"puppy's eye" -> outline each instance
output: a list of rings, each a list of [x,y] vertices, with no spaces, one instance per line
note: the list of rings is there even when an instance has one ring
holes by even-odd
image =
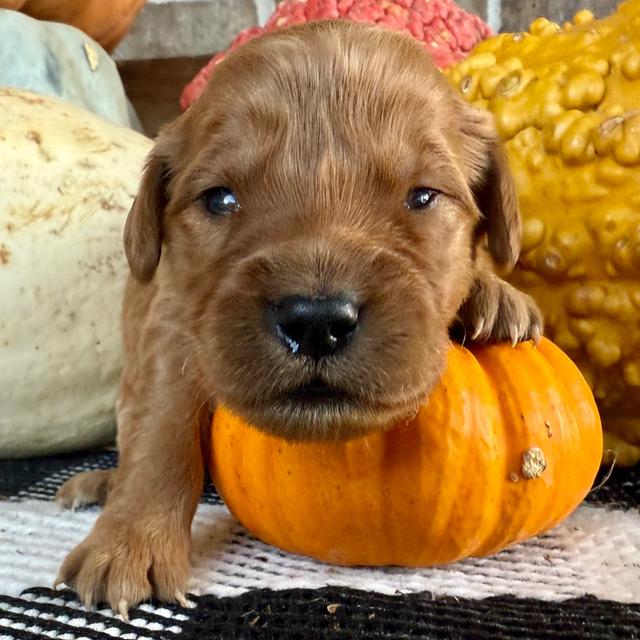
[[[431,207],[435,202],[440,194],[440,192],[434,189],[428,188],[415,188],[409,192],[405,204],[408,209],[413,211],[420,210]]]
[[[224,187],[213,187],[202,194],[202,201],[207,211],[211,214],[217,216],[227,216],[236,212],[241,208],[235,194],[231,189]]]

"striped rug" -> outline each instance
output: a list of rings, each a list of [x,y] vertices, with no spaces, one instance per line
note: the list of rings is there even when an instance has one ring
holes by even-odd
[[[51,500],[58,486],[71,475],[82,470],[115,466],[116,453],[107,451],[90,454],[17,461],[0,461],[0,639],[58,638],[68,640],[116,637],[131,639],[182,638],[367,639],[442,638],[544,639],[640,639],[640,469],[616,470],[604,485],[592,493],[567,521],[546,534],[485,559],[470,559],[444,567],[420,570],[390,568],[377,570],[329,566],[276,550],[256,540],[236,523],[209,484],[194,520],[192,564],[191,609],[149,602],[132,611],[129,624],[103,607],[87,613],[69,590],[54,592],[50,588],[64,555],[87,534],[100,511],[95,507],[74,512],[61,511]]]

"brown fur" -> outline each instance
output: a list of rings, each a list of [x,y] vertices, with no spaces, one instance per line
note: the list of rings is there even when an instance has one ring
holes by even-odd
[[[497,277],[495,268],[511,269],[519,255],[520,223],[513,184],[489,116],[471,109],[450,88],[417,43],[399,34],[344,21],[303,25],[253,40],[228,57],[217,69],[201,100],[159,134],[126,226],[125,245],[133,276],[126,289],[123,319],[125,361],[118,408],[120,464],[110,479],[80,475],[62,488],[60,498],[66,505],[104,497],[109,482],[109,499],[90,536],[65,560],[58,579],[75,588],[88,605],[103,599],[121,611],[151,595],[182,602],[187,585],[190,526],[203,483],[202,439],[210,411],[218,401],[264,428],[292,440],[348,437],[410,415],[440,378],[452,324],[460,323],[468,339],[517,341],[539,336],[540,320],[535,304]],[[267,330],[264,306],[286,295],[334,295],[346,291],[362,306],[357,336],[345,352],[317,363],[292,356]],[[319,376],[348,396],[337,403],[301,404],[285,400],[286,392]],[[214,218],[205,211],[200,195],[214,185],[233,188],[243,209],[229,217]],[[431,209],[409,212],[403,202],[415,186],[429,186],[443,192]]]

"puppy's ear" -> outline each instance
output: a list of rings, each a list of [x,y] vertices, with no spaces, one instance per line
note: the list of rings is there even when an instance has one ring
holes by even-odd
[[[520,253],[522,229],[518,203],[514,182],[505,153],[502,148],[491,115],[465,105],[462,131],[468,139],[465,151],[470,155],[470,182],[475,199],[483,217],[479,231],[481,235],[486,234],[490,254],[498,266],[510,269],[514,267]]]
[[[140,282],[147,282],[152,279],[160,259],[162,242],[162,221],[164,210],[168,202],[167,189],[167,183],[169,172],[166,160],[156,147],[148,156],[138,193],[133,203],[127,218],[124,231],[124,243],[126,256],[133,276]]]

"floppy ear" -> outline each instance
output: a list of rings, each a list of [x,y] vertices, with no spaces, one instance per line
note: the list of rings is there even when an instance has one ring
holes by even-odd
[[[486,234],[490,254],[498,266],[510,269],[515,265],[520,252],[522,227],[517,197],[513,178],[509,168],[506,155],[502,148],[496,132],[491,115],[472,108],[465,104],[466,109],[462,131],[468,138],[467,153],[471,152],[471,187],[476,202],[483,216],[479,231],[480,235]]]
[[[160,259],[162,240],[162,218],[168,200],[166,186],[169,171],[165,160],[154,148],[148,156],[138,193],[133,203],[127,218],[124,231],[124,245],[127,258],[133,276],[140,282],[147,282],[152,279]]]

